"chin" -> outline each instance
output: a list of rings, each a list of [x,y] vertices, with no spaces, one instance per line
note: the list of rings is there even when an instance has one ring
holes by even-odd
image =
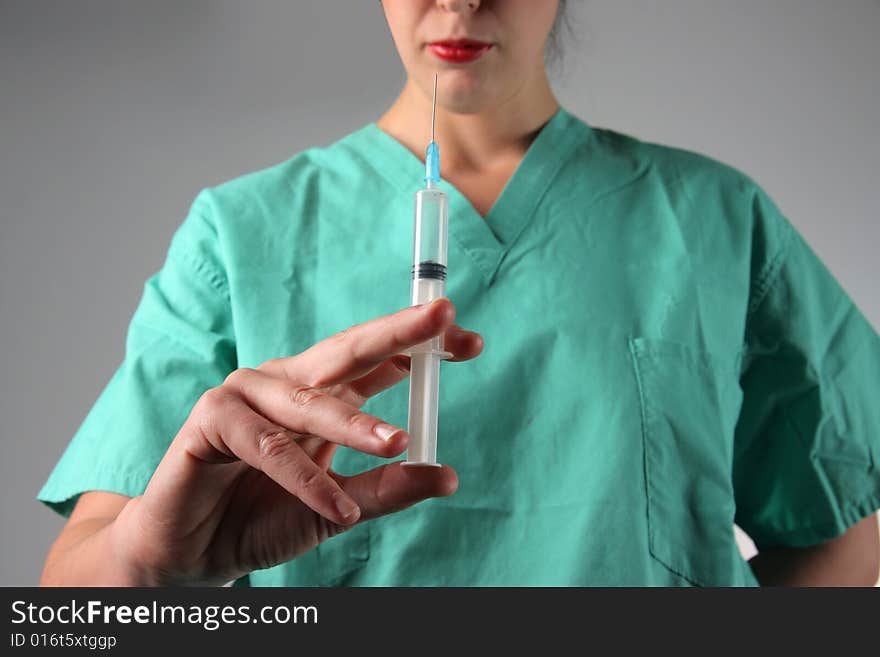
[[[486,85],[483,81],[482,77],[465,70],[446,70],[441,73],[442,86],[438,91],[438,102],[448,111],[461,114],[471,114],[478,113],[498,103],[494,89],[494,85]]]

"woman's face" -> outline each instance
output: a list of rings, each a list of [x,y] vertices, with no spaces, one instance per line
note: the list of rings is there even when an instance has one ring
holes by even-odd
[[[554,22],[560,0],[383,0],[384,9],[394,42],[410,80],[430,96],[432,91],[434,72],[439,73],[437,102],[449,111],[459,113],[476,113],[488,107],[499,105],[517,94],[537,75],[543,75],[544,68],[543,57],[545,42]]]

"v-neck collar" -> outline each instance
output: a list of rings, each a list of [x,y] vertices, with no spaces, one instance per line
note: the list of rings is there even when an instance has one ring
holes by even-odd
[[[586,123],[560,107],[534,138],[524,156],[486,216],[482,217],[464,195],[446,180],[441,180],[439,187],[449,194],[450,211],[449,236],[476,264],[488,285],[492,283],[504,257],[534,215],[535,211],[556,175],[577,146],[584,143],[592,131]],[[366,150],[364,160],[402,193],[413,194],[422,187],[421,182],[424,176],[424,162],[400,142],[373,122],[352,135]],[[375,153],[381,153],[381,167],[374,164]],[[441,154],[441,177],[443,171]]]

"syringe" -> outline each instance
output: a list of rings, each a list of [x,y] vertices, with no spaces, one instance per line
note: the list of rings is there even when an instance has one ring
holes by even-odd
[[[425,188],[417,191],[415,199],[414,239],[411,295],[411,305],[426,304],[444,295],[447,269],[448,195],[437,187],[440,180],[439,150],[434,138],[436,109],[437,77],[435,73],[431,125],[431,141],[426,150],[426,162]],[[453,357],[451,353],[444,351],[444,343],[442,334],[407,350],[411,357],[408,431],[410,437],[405,465],[426,465],[439,466],[436,459],[440,360]]]

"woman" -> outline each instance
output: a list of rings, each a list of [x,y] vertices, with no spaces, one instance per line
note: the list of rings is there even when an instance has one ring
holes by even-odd
[[[709,158],[591,126],[560,108],[545,74],[544,47],[563,8],[557,0],[456,1],[384,0],[384,12],[408,77],[404,90],[380,119],[332,145],[202,192],[172,241],[164,268],[148,282],[128,335],[126,356],[38,497],[70,518],[47,558],[42,583],[67,584],[411,585],[543,584],[714,585],[874,583],[878,565],[875,511],[880,505],[880,417],[872,400],[879,384],[879,337],[762,189],[742,173]],[[451,206],[448,296],[427,306],[401,309],[410,262],[412,195],[422,175],[434,72],[440,72],[436,129]],[[443,468],[403,468],[397,460],[409,438],[399,426],[406,416],[407,348],[442,332],[456,364],[443,366],[439,455]],[[761,553],[748,565],[734,542],[734,520],[753,537]]]

